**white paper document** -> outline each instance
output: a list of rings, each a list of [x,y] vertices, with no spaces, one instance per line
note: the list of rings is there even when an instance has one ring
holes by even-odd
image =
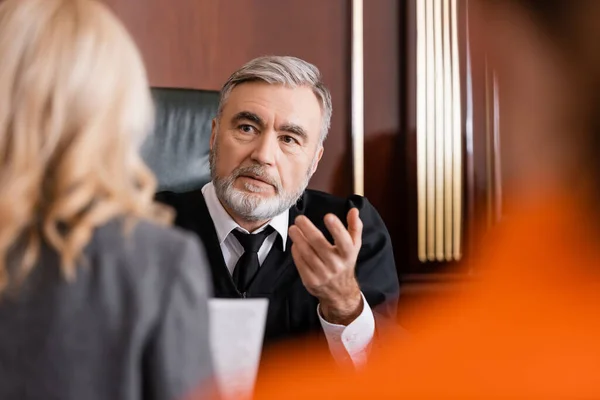
[[[255,383],[262,349],[268,305],[268,299],[210,299],[209,304],[211,349],[213,358],[217,383],[224,399],[239,399],[248,398],[251,394]]]

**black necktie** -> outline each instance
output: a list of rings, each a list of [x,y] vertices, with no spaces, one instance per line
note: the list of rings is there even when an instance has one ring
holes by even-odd
[[[239,292],[244,293],[247,291],[259,268],[258,252],[264,241],[274,230],[269,224],[263,231],[255,234],[250,234],[244,233],[238,230],[233,230],[232,232],[244,249],[244,252],[236,264],[232,276],[234,282]]]

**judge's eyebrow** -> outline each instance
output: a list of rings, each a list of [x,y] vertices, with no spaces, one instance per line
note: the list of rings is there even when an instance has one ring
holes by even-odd
[[[296,124],[290,123],[285,123],[280,126],[278,130],[286,132],[291,133],[298,136],[304,140],[308,139],[308,135],[304,128]]]
[[[253,112],[247,111],[241,111],[232,116],[232,123],[238,123],[242,121],[249,121],[254,123],[258,125],[260,129],[265,129],[266,124],[260,116]],[[299,125],[292,123],[285,123],[280,126],[276,130],[290,133],[295,135],[299,137],[303,140],[307,140],[308,135],[305,129]]]
[[[242,111],[235,114],[232,118],[232,123],[237,123],[242,121],[245,120],[252,122],[256,124],[262,129],[266,126],[263,120],[255,113],[248,111]]]

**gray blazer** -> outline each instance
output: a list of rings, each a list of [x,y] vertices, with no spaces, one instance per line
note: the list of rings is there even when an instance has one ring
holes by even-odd
[[[57,255],[47,247],[42,250],[40,261],[24,284],[17,291],[3,295],[0,301],[0,399],[114,400],[128,399],[178,400],[207,381],[213,372],[209,349],[207,300],[208,296],[209,269],[204,251],[193,236],[173,229],[162,228],[148,222],[139,222],[128,237],[123,235],[122,223],[116,220],[98,229],[84,252],[87,262],[78,269],[76,279],[69,284],[60,275]]]

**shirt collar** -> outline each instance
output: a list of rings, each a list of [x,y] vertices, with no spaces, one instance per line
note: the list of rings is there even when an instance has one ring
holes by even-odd
[[[220,245],[222,245],[230,233],[235,229],[241,230],[242,232],[249,233],[245,229],[239,226],[228,213],[224,208],[218,198],[213,183],[209,182],[201,190],[209,212],[214,224]],[[282,240],[283,249],[286,249],[287,236],[289,221],[289,210],[285,210],[284,212],[276,216],[255,232],[259,232],[265,229],[267,225],[272,226],[279,234]]]

